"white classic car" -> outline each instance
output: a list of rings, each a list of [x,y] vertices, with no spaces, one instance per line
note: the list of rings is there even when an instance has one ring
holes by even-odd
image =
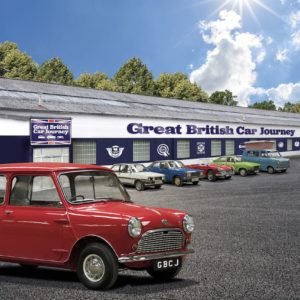
[[[164,174],[156,173],[152,172],[144,171],[145,167],[141,164],[127,164],[124,163],[120,164],[113,164],[112,169],[118,177],[123,184],[126,185],[135,186],[136,190],[141,191],[148,187],[154,187],[159,189],[164,182],[165,176]]]

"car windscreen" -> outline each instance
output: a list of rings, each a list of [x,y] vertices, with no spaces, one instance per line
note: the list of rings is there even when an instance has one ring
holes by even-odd
[[[269,151],[268,153],[267,151],[267,156],[270,157],[274,158],[281,157],[281,154],[277,151]]]
[[[113,173],[102,171],[95,171],[79,171],[63,173],[59,176],[59,181],[66,199],[70,203],[83,203],[88,202],[111,201],[130,201],[129,196],[125,189],[119,182],[117,178]]]
[[[132,168],[133,171],[136,172],[142,172],[146,169],[145,168],[142,164],[135,164]]]

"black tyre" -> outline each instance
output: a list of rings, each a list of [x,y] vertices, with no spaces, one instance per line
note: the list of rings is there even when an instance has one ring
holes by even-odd
[[[179,187],[183,185],[183,181],[182,180],[179,176],[175,176],[173,182],[175,186]]]
[[[103,244],[93,243],[86,246],[82,251],[79,257],[77,268],[77,272],[79,280],[89,289],[102,290],[106,290],[113,286],[118,276],[118,265],[117,260],[115,256],[112,252],[110,248]]]
[[[267,168],[267,172],[270,174],[274,174],[275,172],[274,168],[270,166]]]
[[[143,191],[145,188],[144,183],[139,180],[138,179],[135,183],[135,187],[137,191]]]
[[[212,170],[209,170],[207,173],[207,177],[209,181],[216,181],[217,178],[215,174],[214,174]]]
[[[242,168],[239,170],[239,171],[240,176],[244,177],[248,175],[246,174],[248,174],[246,169]]]
[[[193,185],[198,185],[199,181],[195,181],[194,183],[193,181]]]
[[[229,176],[224,179],[229,180],[231,179],[231,176]]]
[[[160,189],[162,185],[155,185],[155,189]]]
[[[182,259],[179,266],[175,268],[167,270],[159,271],[157,271],[152,268],[147,269],[148,274],[152,276],[155,280],[160,281],[168,281],[176,277],[181,270],[182,266]]]
[[[20,264],[21,267],[28,270],[33,270],[37,268],[38,266],[39,265],[25,264]]]

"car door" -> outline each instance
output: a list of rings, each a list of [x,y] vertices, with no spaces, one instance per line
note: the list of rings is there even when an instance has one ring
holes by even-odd
[[[67,233],[69,238],[72,234],[66,210],[62,203],[51,175],[14,175],[10,181],[8,197],[1,219],[4,232],[2,232],[1,241],[5,241],[4,245],[1,249],[0,255],[33,260],[52,261],[60,261],[66,259],[68,252],[64,244],[63,236]]]

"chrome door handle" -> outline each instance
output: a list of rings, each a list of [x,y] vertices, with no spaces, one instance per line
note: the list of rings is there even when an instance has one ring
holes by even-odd
[[[5,214],[8,215],[10,215],[14,212],[10,210],[9,210],[5,210]]]

